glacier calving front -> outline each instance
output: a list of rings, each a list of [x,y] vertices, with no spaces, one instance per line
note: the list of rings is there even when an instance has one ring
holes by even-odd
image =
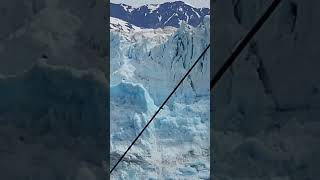
[[[161,104],[209,43],[210,39],[210,20],[207,16],[201,24],[195,28],[182,23],[180,28],[148,29],[143,29],[131,26],[115,18],[111,19],[111,98],[111,123],[111,137],[110,141],[111,147],[111,166],[113,166],[120,156],[126,149],[155,112],[157,107]],[[209,117],[210,105],[209,101],[210,55],[209,50],[177,91],[155,120],[150,125],[112,174],[111,179],[209,179],[209,131]]]

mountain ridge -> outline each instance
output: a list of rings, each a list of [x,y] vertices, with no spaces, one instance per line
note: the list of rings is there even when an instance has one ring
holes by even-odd
[[[114,3],[110,3],[110,16],[116,18],[120,19],[129,23],[136,26],[143,28],[162,28],[168,26],[179,27],[182,21],[184,21],[188,24],[194,27],[198,26],[202,22],[204,17],[210,14],[210,8],[196,8],[181,1],[176,1],[174,2],[168,2],[160,4],[149,4],[138,7],[134,7],[123,3],[119,4]]]

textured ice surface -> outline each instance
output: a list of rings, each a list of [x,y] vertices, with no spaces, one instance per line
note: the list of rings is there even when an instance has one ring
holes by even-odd
[[[111,90],[111,167],[115,164],[118,159],[142,129],[155,112],[157,108],[165,99],[192,64],[199,56],[209,43],[209,18],[207,17],[199,26],[195,28],[183,23],[180,28],[146,29],[132,28],[128,31],[114,25],[111,31]],[[112,174],[111,179],[209,179],[209,173],[209,62],[209,53],[207,53],[180,87],[172,98],[146,130]]]

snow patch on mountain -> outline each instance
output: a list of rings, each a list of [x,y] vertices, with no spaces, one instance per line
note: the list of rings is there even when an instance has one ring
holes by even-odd
[[[124,8],[126,11],[131,12],[132,12],[134,8],[132,6],[121,3],[120,6]]]
[[[121,19],[129,23],[142,28],[149,28],[153,29],[158,28],[162,28],[168,26],[179,28],[181,21],[186,21],[190,26],[196,27],[202,22],[205,16],[210,15],[210,8],[196,8],[189,5],[182,1],[176,1],[174,2],[167,2],[160,4],[150,4],[144,5],[137,7],[133,7],[122,3],[120,4],[110,3],[110,15],[116,18]]]
[[[149,7],[147,8],[151,10],[151,12],[158,10],[157,9],[161,6],[158,4],[150,4],[146,6]]]
[[[111,17],[110,18],[110,28],[116,31],[122,31],[127,33],[134,30],[140,30],[141,28],[128,23],[128,22],[122,20],[117,18]]]

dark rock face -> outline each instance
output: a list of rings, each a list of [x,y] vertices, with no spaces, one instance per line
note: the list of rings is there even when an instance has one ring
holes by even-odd
[[[157,5],[145,5],[138,8],[135,8],[131,6],[123,4],[118,4],[110,3],[110,13],[111,17],[119,18],[132,24],[140,27],[147,28],[162,28],[166,26],[180,27],[180,20],[186,21],[190,25],[195,27],[199,25],[203,20],[205,16],[210,14],[210,8],[195,8],[191,6],[186,4],[182,1],[177,1],[173,2],[169,2]]]
[[[102,162],[106,157],[108,144],[107,127],[108,122],[106,113],[108,98],[108,87],[107,78],[109,74],[107,66],[107,47],[108,37],[105,22],[105,5],[103,1],[83,1],[36,0],[28,1],[5,0],[0,2],[0,19],[2,23],[0,33],[0,144],[0,159],[1,179],[46,179],[50,180],[79,179],[93,180],[105,179],[107,175],[103,170]]]
[[[320,85],[320,75],[318,69],[320,65],[319,58],[320,54],[318,50],[320,37],[319,32],[320,26],[317,20],[320,16],[320,1],[307,1],[283,0],[280,6],[237,60],[231,69],[218,84],[213,92],[212,107],[212,140],[213,148],[212,152],[214,161],[213,174],[216,179],[317,179],[320,175],[315,167],[319,167],[320,133],[320,95],[318,90]],[[252,0],[227,0],[214,2],[215,12],[213,34],[215,42],[213,46],[214,72],[218,69],[234,47],[265,10],[272,1]]]

